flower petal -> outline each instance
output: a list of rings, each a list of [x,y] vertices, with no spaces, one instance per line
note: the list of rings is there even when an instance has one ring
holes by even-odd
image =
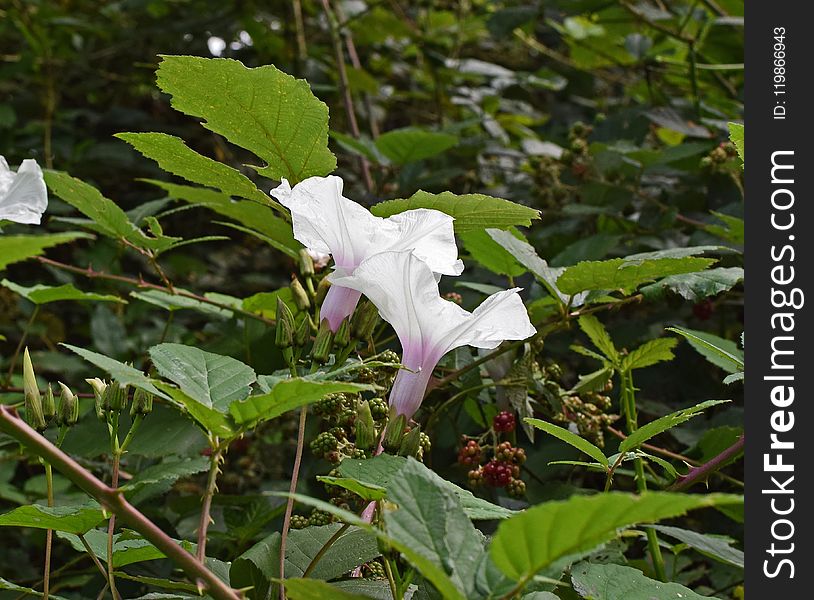
[[[42,213],[46,210],[48,202],[47,195],[47,190],[40,167],[33,159],[27,159],[22,162],[16,174],[10,170],[4,158],[0,156],[0,220],[8,220],[24,224],[40,224]]]
[[[343,180],[336,176],[307,178],[291,188],[287,180],[283,179],[280,186],[271,191],[271,195],[292,212],[294,237],[308,248],[315,251],[332,254],[337,266],[353,269],[366,255],[370,241],[376,234],[378,223],[381,219],[372,215],[362,206],[342,196]]]
[[[440,211],[429,209],[413,209],[392,216],[386,219],[385,227],[377,231],[383,232],[373,242],[372,252],[413,250],[413,254],[429,265],[433,272],[447,275],[458,276],[463,270],[463,263],[458,258],[458,252],[454,234],[452,217]],[[387,225],[396,225],[392,231]]]

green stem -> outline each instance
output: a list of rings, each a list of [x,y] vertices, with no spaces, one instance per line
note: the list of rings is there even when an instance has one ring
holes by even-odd
[[[110,517],[108,525],[107,540],[107,565],[108,581],[111,593],[114,600],[120,600],[120,596],[116,587],[115,582],[113,560],[113,542],[116,519],[115,512]],[[118,488],[119,472],[121,454],[117,449],[113,455],[113,460],[111,484],[110,488],[115,492]]]
[[[202,579],[205,583],[209,594],[217,600],[241,600],[241,595],[225,583],[145,516],[130,504],[120,492],[106,485],[19,418],[14,410],[4,405],[0,405],[0,429],[25,446],[34,454],[43,458],[81,489],[100,502],[105,509],[116,515],[126,524],[139,533],[169,558],[193,580]]]
[[[211,519],[210,514],[212,501],[217,488],[217,477],[220,471],[219,467],[224,449],[221,445],[219,445],[216,439],[212,449],[207,484],[205,490],[199,524],[197,546],[197,557],[199,561],[204,562],[206,555],[207,532]]]
[[[635,400],[635,389],[630,371],[625,371],[620,373],[622,388],[622,400],[626,418],[628,432],[630,436],[637,428],[637,412]],[[666,574],[663,557],[660,548],[656,531],[648,528],[646,533],[649,551],[657,578],[661,581],[666,581]],[[647,486],[642,458],[637,457],[634,461],[635,478],[637,489],[640,494],[647,491]]]
[[[307,414],[307,407],[303,406],[300,410],[295,458],[291,480],[281,536],[280,555],[279,565],[280,571],[280,600],[285,600],[285,590],[284,586],[285,576],[285,554],[287,538],[290,528],[290,523],[294,505],[294,495],[296,492],[304,444],[304,438]]]
[[[319,562],[336,541],[347,531],[351,524],[345,523],[326,541],[308,565],[302,576],[304,578],[308,578]]]
[[[43,600],[48,600],[49,596],[51,556],[53,536],[53,530],[49,529],[46,532],[46,539],[43,581]],[[47,501],[49,508],[54,506],[53,478],[52,467],[48,462],[43,461],[45,468],[47,495]]]

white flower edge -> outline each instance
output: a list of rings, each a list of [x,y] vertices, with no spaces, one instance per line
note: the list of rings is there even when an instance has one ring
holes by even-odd
[[[11,170],[4,157],[0,155],[0,221],[6,220],[22,224],[30,224],[39,225],[48,203],[47,190],[40,167],[33,159],[24,159],[16,172]]]

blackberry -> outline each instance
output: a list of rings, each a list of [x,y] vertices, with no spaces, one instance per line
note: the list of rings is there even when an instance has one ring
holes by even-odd
[[[365,572],[367,577],[371,578],[380,579],[384,579],[386,575],[384,568],[381,563],[375,561],[364,564],[363,572]]]
[[[328,432],[322,432],[310,444],[311,451],[317,456],[322,457],[335,450],[338,448],[338,442],[335,436]]]
[[[512,479],[512,468],[507,464],[497,460],[493,460],[482,467],[483,479],[486,484],[495,487],[506,487]]]
[[[314,412],[319,415],[324,416],[329,416],[338,414],[342,408],[342,402],[345,396],[341,394],[329,394],[314,404]]]
[[[514,415],[508,411],[502,411],[495,416],[493,420],[493,427],[496,432],[501,432],[508,433],[514,431],[516,426],[516,420]]]
[[[381,421],[387,418],[389,413],[389,408],[387,402],[381,398],[374,398],[368,401],[374,421]]]
[[[290,522],[290,529],[303,529],[309,525],[309,518],[301,515],[292,515]]]
[[[308,519],[308,524],[312,526],[321,526],[330,524],[334,520],[331,514],[327,512],[314,509]]]
[[[469,471],[467,476],[469,485],[474,488],[478,487],[484,483],[484,475],[482,466],[477,468]]]
[[[386,350],[380,354],[379,358],[382,362],[391,363],[400,363],[399,355],[392,350]]]
[[[526,486],[525,482],[519,479],[513,478],[509,482],[507,486],[507,492],[510,496],[515,497],[521,497],[525,495],[526,491]]]
[[[495,449],[494,456],[497,461],[504,462],[512,462],[514,457],[515,450],[510,442],[506,441],[499,444]]]

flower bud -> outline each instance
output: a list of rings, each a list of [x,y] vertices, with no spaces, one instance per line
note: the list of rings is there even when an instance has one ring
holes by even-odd
[[[114,381],[106,387],[102,400],[102,406],[106,411],[119,412],[123,410],[126,406],[128,398],[128,386],[127,386]]]
[[[104,409],[104,395],[108,384],[98,378],[93,378],[84,380],[90,384],[93,390],[94,398],[94,407],[97,418],[103,421],[106,419]]]
[[[327,276],[321,279],[317,287],[315,299],[315,303],[317,306],[321,306],[327,294],[331,284]]]
[[[43,411],[43,405],[42,398],[40,394],[28,349],[26,348],[24,352],[23,361],[23,379],[25,402],[25,412],[26,420],[30,426],[39,431],[43,431],[46,427],[46,422]]]
[[[334,335],[331,329],[327,319],[323,319],[320,324],[312,349],[312,359],[317,362],[323,364],[327,361],[333,346]]]
[[[277,319],[275,339],[275,343],[277,347],[283,349],[291,347],[293,343],[295,324],[294,318],[292,312],[282,299],[278,297],[277,302]]]
[[[349,319],[347,316],[341,323],[334,337],[334,344],[341,349],[347,346],[351,343],[351,328]]]
[[[401,447],[402,439],[407,422],[406,415],[400,414],[395,417],[391,417],[385,430],[383,442],[384,448],[390,452],[397,453]]]
[[[421,448],[421,435],[420,426],[416,426],[403,436],[398,452],[399,455],[417,457]]]
[[[298,259],[299,263],[299,270],[302,276],[307,277],[313,276],[315,272],[314,261],[307,249],[304,248],[299,251]]]
[[[378,309],[371,302],[367,301],[359,306],[352,317],[351,327],[353,335],[356,339],[363,340],[368,340],[372,335],[379,322],[379,316]]]
[[[72,426],[78,421],[79,415],[79,403],[78,398],[70,389],[70,388],[61,382],[58,382],[61,390],[58,412],[57,413],[57,424],[61,426]]]
[[[294,345],[298,347],[304,347],[310,337],[312,328],[312,323],[310,317],[306,314],[298,326],[294,334]]]
[[[309,309],[311,305],[308,295],[299,280],[296,277],[291,280],[290,287],[295,304],[299,310],[304,311]]]
[[[133,401],[131,405],[130,412],[130,416],[141,415],[148,415],[152,410],[154,395],[139,388],[136,388],[133,395]]]
[[[43,415],[47,423],[50,423],[56,415],[56,405],[54,395],[50,384],[48,384],[46,391],[43,397]]]
[[[369,402],[365,400],[359,403],[357,410],[357,414],[355,422],[355,443],[358,448],[365,450],[372,449],[376,442],[375,426],[370,407]]]

